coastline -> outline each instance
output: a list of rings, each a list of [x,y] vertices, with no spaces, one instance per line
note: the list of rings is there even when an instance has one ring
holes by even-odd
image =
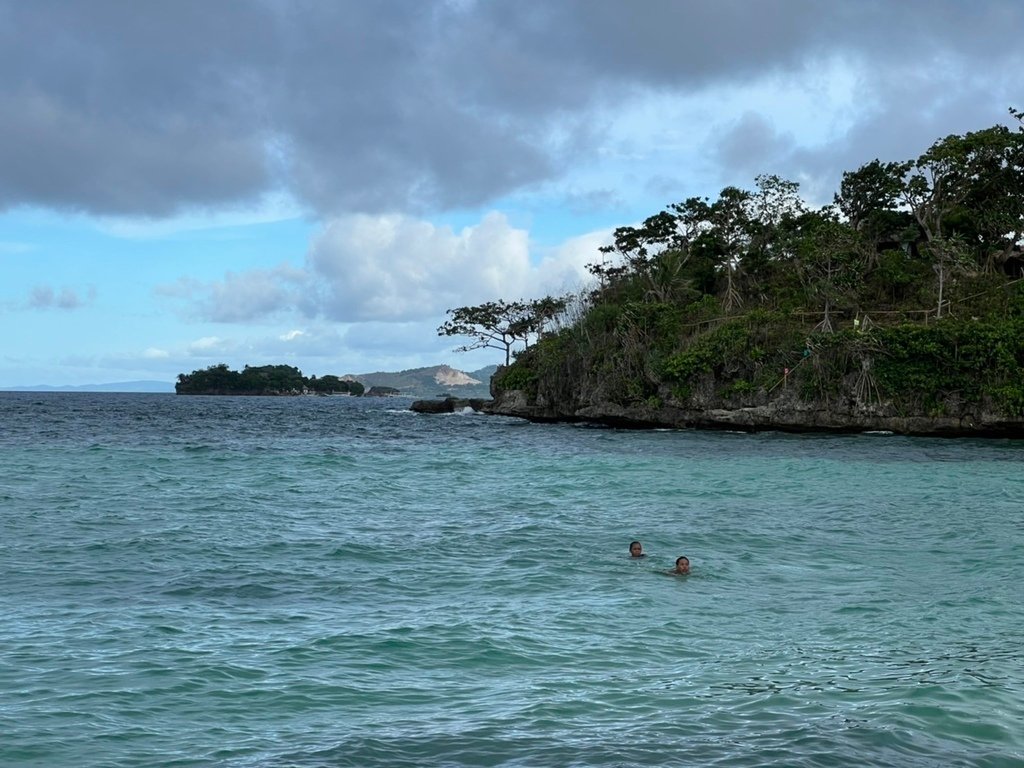
[[[772,431],[795,433],[850,434],[871,433],[954,438],[962,437],[1024,439],[1024,422],[982,412],[952,416],[902,415],[885,413],[883,409],[827,408],[818,403],[804,403],[795,399],[779,398],[769,403],[731,408],[719,407],[700,410],[669,405],[622,406],[614,403],[602,402],[570,406],[560,403],[531,404],[522,390],[497,391],[491,400],[449,398],[414,401],[409,407],[413,412],[428,414],[444,414],[470,409],[484,414],[518,418],[537,423],[581,423],[624,429],[683,429],[744,431],[749,432]]]

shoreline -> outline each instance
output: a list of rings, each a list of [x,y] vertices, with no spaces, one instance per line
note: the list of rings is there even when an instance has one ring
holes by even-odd
[[[897,416],[825,409],[808,405],[802,408],[793,403],[701,410],[685,409],[669,406],[626,407],[610,403],[591,405],[570,411],[554,404],[543,406],[528,404],[525,393],[513,389],[490,400],[453,398],[414,401],[410,406],[411,411],[427,414],[450,413],[468,408],[484,414],[519,418],[535,423],[581,423],[612,428],[640,430],[661,429],[693,429],[710,431],[779,432],[794,434],[869,434],[951,438],[1024,439],[1024,421],[1006,419],[988,414],[966,414],[960,417]]]

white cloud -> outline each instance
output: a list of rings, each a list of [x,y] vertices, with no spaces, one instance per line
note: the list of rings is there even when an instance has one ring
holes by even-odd
[[[302,271],[286,265],[269,270],[259,269],[241,273],[227,272],[223,280],[205,286],[192,284],[187,281],[160,290],[167,294],[192,292],[201,294],[194,307],[201,318],[214,322],[237,323],[267,320],[279,312],[289,310],[298,304],[307,287],[307,275]]]
[[[544,256],[535,269],[533,282],[536,287],[531,293],[534,298],[543,295],[560,295],[578,290],[593,280],[586,266],[598,262],[602,259],[598,249],[612,242],[612,230],[599,230],[567,240]]]
[[[348,216],[331,221],[312,244],[308,259],[308,270],[318,283],[316,310],[331,319],[345,321],[375,320],[404,321],[420,319],[442,313],[448,307],[522,292],[526,286],[530,263],[527,232],[512,228],[501,213],[488,213],[479,224],[458,232],[407,216]]]
[[[200,357],[207,357],[213,354],[230,351],[234,346],[232,342],[216,336],[208,336],[195,340],[188,345],[188,354]]]
[[[533,260],[527,231],[512,227],[503,214],[491,211],[479,223],[456,232],[424,221],[402,216],[352,216],[333,220],[312,244],[308,260],[308,271],[318,284],[316,311],[333,320],[401,322],[417,321],[442,315],[448,308],[498,299],[530,298],[561,289],[566,283],[575,284],[586,275],[581,252],[593,246],[590,259],[597,255],[593,236],[578,238],[546,256],[539,265]]]
[[[332,220],[311,243],[304,269],[283,265],[275,269],[226,274],[222,280],[204,284],[188,278],[157,288],[158,294],[191,302],[192,313],[202,320],[230,324],[269,322],[282,315],[316,322],[398,324],[421,323],[435,330],[448,309],[498,299],[526,299],[577,290],[590,277],[585,266],[598,258],[598,247],[609,241],[610,232],[603,230],[567,240],[561,246],[534,253],[526,231],[512,226],[503,214],[491,211],[476,224],[457,231],[412,217],[355,215]],[[294,343],[309,332],[292,328],[277,339]]]
[[[143,351],[143,357],[148,360],[156,360],[167,359],[170,357],[170,353],[166,350],[154,347],[150,347]]]
[[[83,296],[75,289],[68,287],[57,289],[49,285],[37,285],[32,290],[27,303],[31,309],[50,309],[73,310],[83,308],[94,301],[96,294],[95,287],[89,287]]]

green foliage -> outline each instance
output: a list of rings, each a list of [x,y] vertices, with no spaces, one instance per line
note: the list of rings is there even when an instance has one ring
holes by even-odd
[[[709,294],[704,294],[699,298],[681,307],[681,321],[685,323],[694,324],[718,318],[721,314],[722,310],[719,300],[713,295]]]
[[[882,394],[906,408],[922,407],[932,410],[951,398],[971,404],[980,403],[987,391],[999,404],[1015,407],[1015,393],[1024,377],[1024,322],[1019,319],[1003,323],[952,319],[927,326],[904,325],[876,331],[874,335],[884,351],[875,361],[877,381]]]
[[[692,381],[695,377],[702,373],[711,373],[715,364],[721,359],[713,342],[703,339],[683,351],[671,356],[664,362],[662,372],[664,379],[671,383],[683,383]]]
[[[505,369],[496,379],[495,383],[498,388],[507,391],[520,390],[527,391],[532,390],[537,377],[537,373],[529,367],[526,361],[517,361]]]
[[[912,305],[921,305],[925,302],[917,292],[919,288],[928,284],[932,277],[932,269],[928,263],[920,259],[913,259],[902,250],[888,249],[877,255],[877,268],[867,275],[869,294],[875,302],[890,306],[905,305],[909,300]]]
[[[321,394],[342,394],[346,393],[358,396],[363,394],[365,390],[364,385],[357,381],[345,380],[333,375],[326,375],[319,378],[314,376],[307,381],[306,385],[309,390]]]
[[[1019,384],[1009,384],[992,389],[992,395],[995,403],[1001,412],[1013,417],[1024,417],[1024,387]]]
[[[1024,132],[999,127],[939,140],[918,158],[889,163],[875,161],[844,175],[834,206],[811,211],[800,199],[797,184],[772,176],[758,176],[753,191],[728,186],[715,198],[691,197],[647,218],[641,225],[617,228],[599,263],[588,267],[600,283],[556,335],[548,334],[520,354],[498,385],[526,391],[537,402],[577,405],[606,401],[640,405],[671,399],[700,408],[721,398],[764,400],[781,394],[819,402],[891,408],[904,413],[955,413],[978,404],[1016,414],[1024,410],[1024,286],[1006,276],[1024,256]],[[460,308],[450,322],[475,319],[459,312],[481,308]],[[509,353],[512,343],[503,338],[498,345]],[[439,332],[469,329],[445,325]],[[509,333],[524,328],[512,322]]]
[[[299,370],[295,367],[282,365],[253,367],[246,365],[238,379],[238,391],[260,394],[267,393],[294,392],[300,392],[307,387],[308,382]]]
[[[791,333],[792,323],[783,314],[762,310],[755,310],[691,337],[686,347],[664,359],[661,373],[666,383],[685,384],[704,374],[715,374],[716,378],[731,379],[747,373],[752,377],[774,356],[768,350],[787,350],[792,346]]]
[[[583,320],[585,332],[601,335],[612,331],[617,326],[619,318],[622,312],[622,305],[608,302],[603,302],[593,306]]]
[[[617,316],[614,329],[617,334],[639,338],[651,349],[663,349],[674,342],[679,333],[683,314],[679,306],[662,302],[649,303],[630,301],[621,306],[621,310]]]
[[[752,394],[756,389],[755,385],[751,382],[744,379],[738,379],[721,390],[721,395],[726,398],[740,398]]]
[[[296,367],[283,365],[272,365],[255,367],[247,366],[240,372],[230,370],[226,364],[221,363],[189,374],[179,374],[175,388],[177,394],[238,395],[296,395],[311,392],[322,394],[345,394],[362,395],[365,388],[360,382],[345,380],[333,375],[306,379]]]
[[[547,297],[532,301],[492,301],[480,305],[455,308],[446,311],[451,317],[438,328],[438,336],[467,336],[474,340],[457,351],[466,351],[483,348],[497,349],[505,353],[505,366],[510,363],[514,346],[519,342],[528,346],[531,339],[540,337],[551,322],[566,309],[568,298]]]

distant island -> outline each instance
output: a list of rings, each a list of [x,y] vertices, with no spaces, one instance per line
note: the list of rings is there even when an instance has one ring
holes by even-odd
[[[227,365],[222,363],[187,374],[179,374],[174,391],[180,395],[238,395],[261,396],[330,395],[363,395],[365,388],[359,381],[331,375],[305,377],[298,368],[285,365],[247,366],[240,372],[231,370]]]
[[[489,382],[497,366],[491,366],[469,373],[444,365],[432,366],[401,371],[305,377],[298,368],[285,365],[245,366],[242,372],[231,370],[227,364],[222,363],[186,374],[180,374],[173,390],[179,395],[246,395],[259,396],[346,395],[372,397],[416,397],[439,398],[454,396],[461,398],[481,398],[489,396]]]

